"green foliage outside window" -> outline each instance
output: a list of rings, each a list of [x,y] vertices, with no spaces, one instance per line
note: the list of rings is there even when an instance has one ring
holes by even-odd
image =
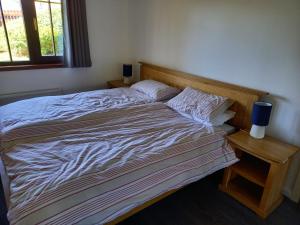
[[[6,21],[6,23],[10,44],[12,55],[22,58],[24,57],[28,57],[28,48],[26,35],[23,31],[24,31],[24,26],[23,19],[21,16],[20,18],[13,20]],[[41,17],[38,21],[38,26],[41,48],[41,54],[45,56],[46,55],[54,55],[53,49],[52,38],[52,32],[51,27],[49,24],[49,17]],[[59,10],[53,10],[52,12],[53,28],[54,38],[56,49],[56,55],[63,55],[63,33],[61,11]],[[6,52],[7,52],[7,44],[5,35],[3,27],[0,27],[0,54]],[[46,11],[45,15],[50,12]]]

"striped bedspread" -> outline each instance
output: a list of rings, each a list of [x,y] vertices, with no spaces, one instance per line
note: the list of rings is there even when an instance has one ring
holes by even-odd
[[[5,133],[11,130],[25,126],[50,123],[54,122],[67,121],[73,120],[77,118],[91,115],[98,112],[112,108],[116,108],[125,106],[143,104],[153,102],[154,100],[142,93],[131,88],[116,88],[114,89],[109,89],[92,91],[58,96],[49,96],[34,98],[13,103],[0,107],[0,131]]]
[[[42,224],[103,224],[108,222],[151,199],[167,191],[178,188],[200,179],[205,176],[230,165],[237,161],[234,153],[224,141],[224,130],[210,130],[204,126],[181,116],[162,103],[148,104],[104,111],[93,118],[82,118],[63,123],[52,124],[51,126],[32,126],[19,128],[7,134],[10,138],[3,137],[5,142],[2,148],[2,156],[10,182],[10,199],[8,217],[11,224],[27,225]]]

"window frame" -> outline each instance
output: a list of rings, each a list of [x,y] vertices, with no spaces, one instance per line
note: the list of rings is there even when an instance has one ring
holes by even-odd
[[[39,69],[43,68],[64,67],[64,56],[42,56],[41,52],[41,48],[37,21],[37,17],[35,7],[35,0],[20,0],[23,15],[25,31],[26,32],[27,42],[29,57],[29,61],[22,61],[0,62],[0,71],[7,70],[14,70],[14,67],[16,70],[25,69]],[[62,22],[64,25],[63,16],[63,3],[57,3],[61,5],[62,18]],[[0,13],[1,17],[3,15],[4,23],[5,23],[3,12],[1,7]],[[48,0],[36,0],[39,2],[43,2],[48,3]],[[52,25],[52,19],[51,22]]]

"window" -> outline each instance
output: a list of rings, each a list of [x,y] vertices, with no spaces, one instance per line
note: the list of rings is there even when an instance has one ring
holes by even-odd
[[[50,64],[61,63],[63,59],[63,50],[64,48],[63,35],[62,4],[61,0],[0,0],[0,66],[25,65]]]

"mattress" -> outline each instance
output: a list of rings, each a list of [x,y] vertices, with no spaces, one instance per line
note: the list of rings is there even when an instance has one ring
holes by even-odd
[[[108,222],[153,198],[168,191],[182,187],[227,166],[231,165],[237,161],[234,153],[224,138],[225,132],[220,128],[211,129],[183,117],[170,109],[162,103],[152,103],[144,105],[112,109],[95,114],[92,118],[82,117],[66,122],[62,122],[44,126],[44,124],[23,126],[9,131],[3,135],[2,156],[10,183],[10,192],[8,217],[11,224],[102,224]]]

